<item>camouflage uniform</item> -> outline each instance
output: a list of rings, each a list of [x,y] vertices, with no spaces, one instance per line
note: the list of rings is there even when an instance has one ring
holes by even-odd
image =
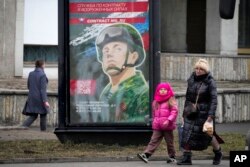
[[[110,83],[106,86],[101,94],[100,99],[100,101],[102,101],[108,104],[109,108],[103,109],[101,114],[101,118],[100,118],[102,122],[145,122],[145,116],[149,114],[149,87],[140,71],[137,71],[135,76],[129,78],[121,83],[120,84],[117,91],[113,93],[111,92],[110,91],[111,87],[111,83]]]

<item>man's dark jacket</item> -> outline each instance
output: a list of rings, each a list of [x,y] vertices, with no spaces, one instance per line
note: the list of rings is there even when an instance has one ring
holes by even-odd
[[[25,111],[31,113],[43,114],[47,114],[47,110],[44,103],[47,102],[48,102],[47,91],[46,93],[47,88],[48,80],[44,71],[42,68],[35,68],[35,70],[29,73],[28,81],[27,85],[29,90],[28,99],[28,109]]]

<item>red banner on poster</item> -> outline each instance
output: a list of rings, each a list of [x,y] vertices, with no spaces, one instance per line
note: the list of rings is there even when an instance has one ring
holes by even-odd
[[[94,95],[96,90],[96,81],[94,80],[70,80],[70,94],[73,95],[77,94],[82,95]]]
[[[148,10],[148,2],[91,2],[93,3],[90,2],[86,3],[70,3],[70,13],[104,13],[121,12],[144,12]]]

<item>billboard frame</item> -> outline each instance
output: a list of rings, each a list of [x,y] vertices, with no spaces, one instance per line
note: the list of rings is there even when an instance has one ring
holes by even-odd
[[[89,143],[95,143],[112,144],[117,143],[121,145],[134,144],[140,144],[147,143],[152,133],[151,125],[144,126],[122,125],[97,125],[93,124],[93,126],[69,126],[69,97],[70,99],[69,90],[69,24],[69,0],[58,1],[58,45],[60,54],[58,62],[58,83],[58,106],[59,110],[58,115],[58,126],[54,132],[58,138],[62,143],[69,141],[76,143],[88,142]],[[149,77],[150,75],[149,84],[150,102],[152,101],[153,93],[156,86],[160,81],[160,9],[160,1],[149,0],[149,19],[150,17],[149,26],[150,39],[149,43],[150,47],[149,48],[150,61],[149,66]]]

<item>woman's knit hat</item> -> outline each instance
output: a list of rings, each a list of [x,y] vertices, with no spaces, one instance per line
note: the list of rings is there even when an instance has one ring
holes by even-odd
[[[200,59],[196,62],[195,67],[196,68],[200,68],[203,69],[207,74],[209,71],[209,65],[207,60],[203,59]]]
[[[174,92],[170,84],[166,82],[162,83],[159,83],[157,86],[154,97],[154,100],[160,103],[163,102],[167,101],[168,100],[172,97],[174,96]],[[160,89],[163,88],[164,88],[168,91],[167,94],[163,95],[160,94]]]

